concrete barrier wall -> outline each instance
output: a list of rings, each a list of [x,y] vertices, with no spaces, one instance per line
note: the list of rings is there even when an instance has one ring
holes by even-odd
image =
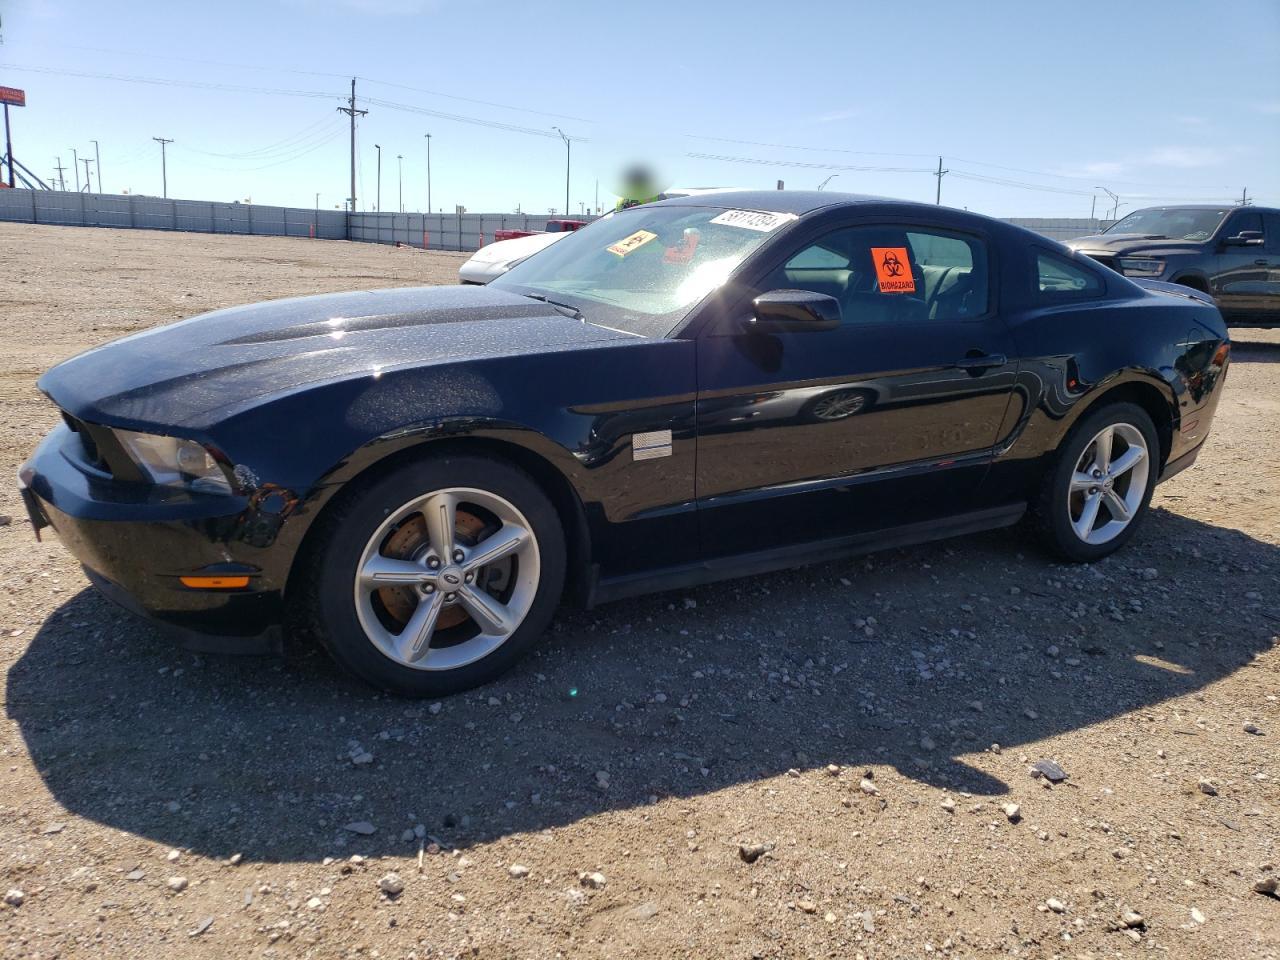
[[[400,244],[452,251],[473,251],[492,242],[498,229],[544,230],[549,217],[545,215],[482,213],[448,214],[347,212],[274,206],[156,198],[144,196],[0,189],[0,221],[80,226],[151,229],[227,234],[285,236]],[[1013,218],[1008,221],[1059,241],[1095,233],[1109,225],[1111,221],[1082,218]],[[587,215],[570,218],[589,221],[596,218]]]

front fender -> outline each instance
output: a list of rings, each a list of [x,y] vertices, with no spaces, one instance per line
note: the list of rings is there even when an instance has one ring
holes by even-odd
[[[603,348],[506,357],[394,370],[323,385],[272,400],[221,423],[212,430],[214,443],[227,454],[246,489],[280,489],[296,506],[274,534],[279,545],[296,548],[331,498],[361,474],[413,449],[443,441],[482,442],[522,452],[563,480],[580,506],[590,529],[591,552],[606,572],[631,572],[669,549],[670,528],[693,504],[694,458],[694,343],[686,341],[636,339]],[[670,454],[660,459],[634,459],[632,434],[671,430]],[[684,535],[679,541],[695,551],[697,541]]]

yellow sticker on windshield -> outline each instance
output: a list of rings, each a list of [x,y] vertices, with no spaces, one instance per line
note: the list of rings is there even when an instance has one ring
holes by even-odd
[[[620,257],[624,257],[645,244],[657,238],[657,234],[644,230],[639,230],[627,237],[607,247],[607,251]]]

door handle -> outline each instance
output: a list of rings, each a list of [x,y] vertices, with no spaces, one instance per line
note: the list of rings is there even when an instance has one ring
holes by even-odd
[[[953,365],[959,369],[972,370],[1003,366],[1007,363],[1007,357],[1002,354],[982,354],[967,356],[956,361]]]
[[[1268,266],[1270,262],[1266,259],[1257,259],[1252,263],[1259,266]]]

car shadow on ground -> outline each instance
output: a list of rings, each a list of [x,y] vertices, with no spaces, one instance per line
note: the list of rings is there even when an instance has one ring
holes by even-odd
[[[540,650],[502,681],[434,705],[377,694],[346,679],[317,651],[294,652],[284,660],[198,656],[169,647],[155,632],[85,589],[52,613],[7,677],[7,708],[52,796],[71,813],[151,840],[210,856],[270,861],[313,861],[329,855],[415,852],[401,832],[419,823],[445,844],[465,845],[514,833],[564,825],[601,812],[699,794],[830,763],[857,767],[885,763],[930,786],[989,795],[1007,793],[1007,781],[979,767],[1026,773],[1012,758],[985,753],[993,743],[1040,758],[1036,742],[1198,690],[1247,664],[1274,643],[1276,624],[1265,607],[1236,600],[1247,582],[1280,572],[1280,547],[1157,509],[1142,534],[1122,553],[1091,568],[1053,565],[1012,530],[560,615]],[[363,820],[377,831],[365,837],[344,828]]]
[[[1232,341],[1232,362],[1261,363],[1271,363],[1280,362],[1280,342],[1273,342],[1264,340],[1236,339],[1233,334]]]

